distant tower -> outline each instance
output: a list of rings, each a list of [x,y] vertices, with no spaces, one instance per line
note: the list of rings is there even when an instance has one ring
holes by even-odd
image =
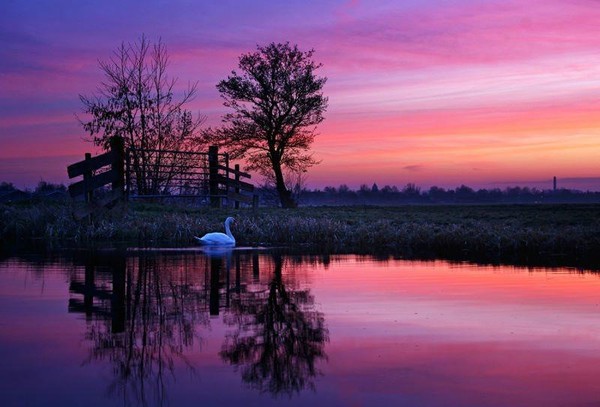
[[[557,189],[557,179],[555,175],[553,178],[553,190],[556,191]]]

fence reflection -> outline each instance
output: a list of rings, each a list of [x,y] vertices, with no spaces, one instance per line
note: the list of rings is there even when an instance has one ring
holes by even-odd
[[[138,252],[133,255],[122,252],[107,253],[85,256],[85,266],[71,272],[69,312],[82,313],[87,321],[85,338],[90,346],[88,362],[109,362],[113,375],[109,388],[111,393],[122,398],[126,404],[163,405],[167,400],[167,390],[181,366],[194,373],[197,369],[185,356],[201,350],[203,329],[208,329],[213,319],[221,319],[229,327],[221,348],[220,358],[240,370],[243,381],[258,391],[292,395],[313,386],[318,374],[317,361],[326,360],[325,347],[328,335],[323,314],[316,310],[313,296],[294,279],[285,277],[284,266],[286,259],[280,255],[260,255],[255,251],[227,251],[222,252],[165,254],[160,252]],[[289,268],[297,267],[297,259]]]

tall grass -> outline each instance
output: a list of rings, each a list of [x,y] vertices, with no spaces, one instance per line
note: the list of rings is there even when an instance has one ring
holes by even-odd
[[[232,229],[239,245],[283,246],[295,250],[327,252],[388,253],[403,256],[437,256],[466,259],[516,259],[520,261],[546,259],[575,264],[582,260],[600,263],[600,205],[421,206],[389,207],[333,207],[301,208],[293,210],[268,209],[252,210],[217,210],[181,208],[157,205],[132,205],[103,214],[92,221],[77,222],[73,219],[70,205],[57,203],[0,205],[0,241],[7,242],[42,240],[80,246],[116,243],[159,246],[172,245],[182,246],[194,244],[193,236],[224,229],[222,223],[226,216],[233,215],[237,219]]]

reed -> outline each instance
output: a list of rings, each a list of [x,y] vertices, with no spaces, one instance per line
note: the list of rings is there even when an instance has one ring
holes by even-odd
[[[4,205],[0,206],[0,241],[7,242],[42,240],[77,246],[120,243],[125,244],[161,246],[184,246],[194,244],[193,236],[224,229],[222,223],[226,216],[233,215],[237,219],[232,229],[239,245],[252,246],[285,247],[292,250],[344,253],[375,254],[387,253],[400,256],[437,257],[464,259],[515,259],[519,261],[544,258],[575,264],[581,260],[600,263],[600,205],[537,205],[451,206],[351,207],[321,207],[293,209],[225,210],[195,209],[158,205],[137,204],[105,213],[92,221],[77,222],[72,218],[70,205],[62,203],[39,203]]]

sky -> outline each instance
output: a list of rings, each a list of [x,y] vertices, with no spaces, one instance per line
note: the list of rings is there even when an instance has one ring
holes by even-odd
[[[315,49],[314,59],[323,65],[317,73],[328,78],[324,91],[330,103],[311,150],[320,163],[309,170],[305,186],[315,188],[344,184],[357,189],[361,184],[429,186],[491,188],[517,185],[551,189],[554,175],[560,187],[600,191],[600,0],[520,0],[284,1],[103,0],[4,0],[0,7],[0,179],[22,187],[33,187],[40,181],[67,183],[66,166],[83,158],[85,152],[98,153],[76,119],[83,113],[79,95],[93,95],[103,79],[97,62],[108,59],[119,44],[134,42],[144,35],[152,41],[162,40],[170,55],[169,75],[178,78],[179,93],[190,83],[198,82],[198,96],[187,108],[207,118],[206,125],[217,126],[226,111],[215,85],[237,67],[239,56],[271,42],[289,42],[304,50]]]

